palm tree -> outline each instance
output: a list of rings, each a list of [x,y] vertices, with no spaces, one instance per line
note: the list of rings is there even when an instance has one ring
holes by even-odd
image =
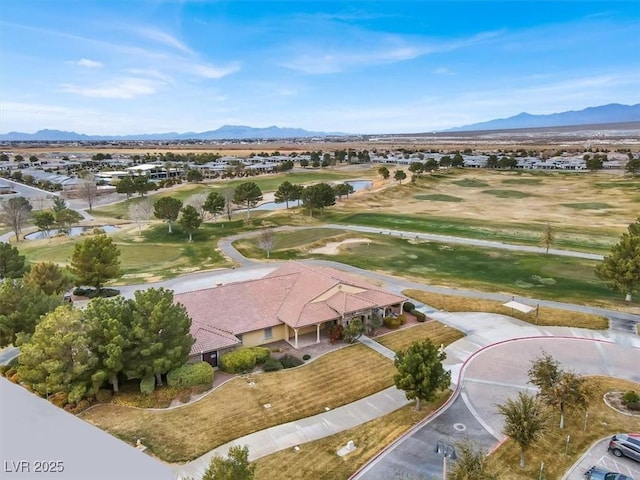
[[[523,392],[519,392],[517,399],[507,399],[505,404],[497,405],[498,411],[504,418],[505,424],[503,428],[503,433],[512,439],[520,446],[521,451],[520,468],[526,467],[525,455],[526,451],[537,441],[541,438],[547,427],[548,414],[544,404],[536,396],[531,396]]]

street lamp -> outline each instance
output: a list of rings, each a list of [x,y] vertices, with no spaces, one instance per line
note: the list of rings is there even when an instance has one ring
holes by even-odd
[[[437,440],[434,452],[435,453],[443,456],[443,480],[447,480],[447,459],[456,460],[457,457],[454,446],[441,440]]]

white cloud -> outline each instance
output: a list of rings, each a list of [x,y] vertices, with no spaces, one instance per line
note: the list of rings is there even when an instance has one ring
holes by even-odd
[[[434,75],[435,74],[440,75],[454,75],[454,72],[449,69],[450,68],[444,67],[439,67],[433,70]]]
[[[93,87],[89,87],[70,84],[65,84],[61,85],[61,89],[65,92],[87,97],[100,98],[108,98],[131,99],[141,96],[154,94],[159,90],[160,84],[150,79],[130,77],[126,78],[117,79],[99,86]]]
[[[217,79],[222,78],[228,75],[236,72],[240,70],[240,63],[233,63],[229,65],[224,67],[216,67],[211,65],[203,64],[193,64],[189,66],[190,70],[198,76],[205,78],[212,79]]]
[[[311,45],[302,44],[295,47],[304,53],[292,55],[291,59],[280,63],[283,67],[309,74],[319,74],[336,73],[348,69],[407,61],[430,54],[445,52],[471,47],[492,40],[503,32],[486,32],[464,39],[446,42],[415,37],[405,37],[397,35],[375,35],[371,32],[356,32],[352,37],[351,43],[358,45],[350,49],[340,45],[333,47],[324,47],[320,49]]]
[[[324,53],[320,52],[316,53],[306,53],[298,56],[289,61],[282,63],[282,66],[308,74],[321,74],[336,73],[344,70],[350,67],[358,67],[391,63],[413,59],[425,53],[426,52],[416,47],[408,46],[395,46],[366,51],[351,51],[353,52],[341,51]]]
[[[191,49],[182,42],[176,38],[171,35],[161,31],[155,29],[149,28],[139,28],[134,31],[141,36],[153,41],[166,45],[181,51],[188,54],[192,55],[195,53]]]
[[[91,68],[101,68],[104,66],[101,62],[83,58],[75,62],[75,64],[82,67]]]
[[[169,75],[162,72],[157,69],[150,69],[132,68],[126,70],[127,72],[137,76],[138,77],[145,77],[154,78],[165,83],[174,83],[174,79]]]

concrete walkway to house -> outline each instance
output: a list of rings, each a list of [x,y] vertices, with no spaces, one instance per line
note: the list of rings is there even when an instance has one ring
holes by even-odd
[[[275,426],[237,439],[213,450],[191,462],[174,467],[173,470],[179,479],[190,477],[201,478],[210,463],[212,457],[216,455],[225,456],[233,445],[247,445],[249,449],[249,459],[253,461],[264,456],[338,433],[392,412],[408,403],[404,393],[390,387],[373,395],[341,407],[330,409],[318,415]]]
[[[395,358],[395,352],[392,350],[384,346],[372,339],[364,335],[359,337],[359,342],[379,353],[385,357],[393,361]]]
[[[189,463],[174,466],[174,471],[179,478],[189,477],[200,478],[214,455],[225,456],[230,447],[236,445],[248,445],[251,461],[276,452],[297,446],[304,449],[304,443],[335,434],[396,410],[409,403],[403,393],[393,386],[378,393],[347,405],[326,411],[315,416],[276,426],[237,439],[213,450]],[[599,331],[561,327],[539,327],[502,315],[482,313],[455,313],[440,312],[429,315],[441,322],[465,332],[467,336],[449,345],[445,350],[447,356],[445,367],[452,371],[452,388],[456,388],[463,379],[463,368],[475,360],[474,355],[490,346],[519,339],[537,338],[539,342],[536,347],[560,338],[593,340],[618,345],[640,351],[640,336],[610,331]],[[478,406],[470,413],[480,425],[486,425],[487,410]],[[378,352],[381,345],[365,337],[363,344],[370,346]],[[511,380],[506,371],[500,381],[507,383]],[[393,358],[393,351],[381,353],[389,358]],[[637,371],[633,380],[638,382]],[[337,449],[344,445],[335,445]],[[499,430],[495,427],[489,430]]]

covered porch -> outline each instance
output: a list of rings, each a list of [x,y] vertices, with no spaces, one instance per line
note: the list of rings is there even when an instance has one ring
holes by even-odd
[[[285,341],[296,350],[326,342],[328,343],[330,338],[329,332],[330,328],[336,321],[330,321],[328,322],[324,322],[314,325],[298,328],[296,328],[285,325]]]

